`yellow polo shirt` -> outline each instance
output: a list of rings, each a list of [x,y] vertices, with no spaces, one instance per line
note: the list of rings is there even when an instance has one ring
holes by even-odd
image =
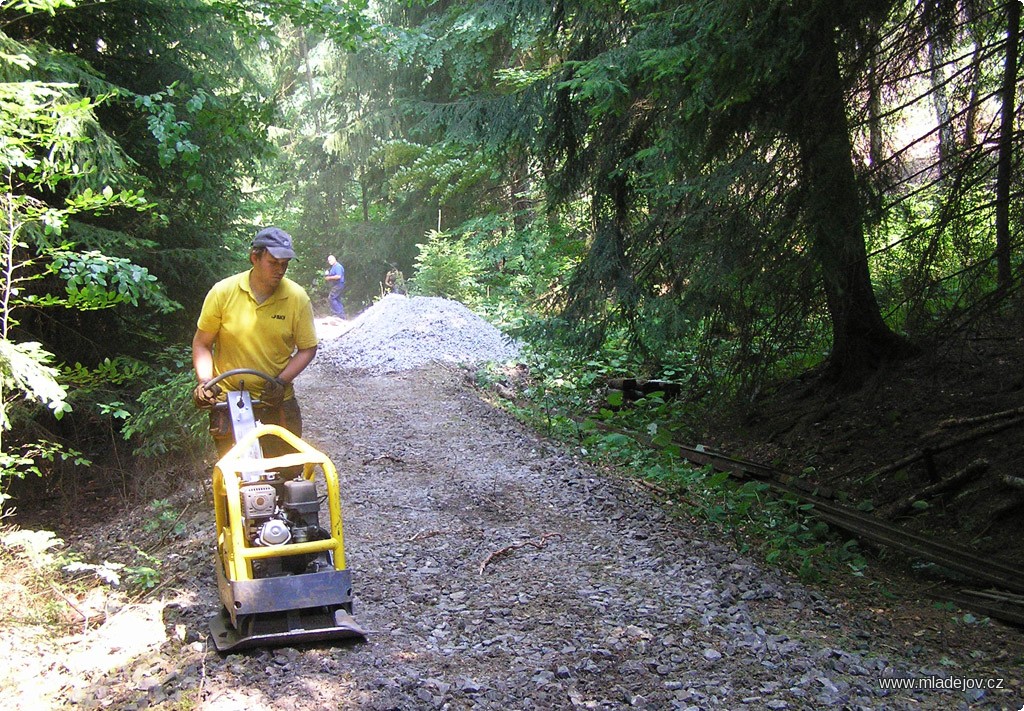
[[[272,295],[259,305],[254,297],[249,284],[249,271],[220,280],[212,287],[205,299],[197,324],[200,330],[216,334],[213,361],[215,376],[232,369],[243,368],[255,369],[276,377],[283,370],[295,350],[318,346],[311,302],[304,288],[285,277]],[[239,390],[239,381],[244,379],[246,389],[251,391],[256,399],[262,391],[263,379],[256,376],[234,376],[220,383],[226,390]],[[294,396],[289,385],[285,398]]]

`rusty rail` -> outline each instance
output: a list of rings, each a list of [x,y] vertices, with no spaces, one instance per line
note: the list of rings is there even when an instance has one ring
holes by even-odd
[[[811,513],[832,525],[873,542],[889,546],[911,556],[923,558],[969,578],[1012,592],[1024,594],[1024,572],[1008,563],[991,557],[981,558],[969,549],[951,545],[916,534],[845,505],[824,499],[794,484],[800,480],[754,462],[747,462],[703,449],[679,446],[681,455],[687,460],[696,464],[709,465],[718,470],[745,478],[753,477],[777,490],[792,494],[812,506]]]
[[[884,522],[845,505],[826,500],[823,496],[808,492],[806,482],[802,487],[794,483],[798,480],[762,465],[737,459],[706,450],[680,446],[681,456],[693,463],[710,466],[718,471],[724,471],[741,478],[755,478],[778,490],[786,492],[813,506],[811,513],[831,524],[867,539],[939,565],[977,581],[983,582],[1014,593],[1024,594],[1024,571],[993,558],[979,558],[970,550],[940,542],[909,531],[904,528]]]
[[[775,490],[790,494],[805,503],[811,504],[810,514],[859,538],[892,548],[907,556],[933,563],[973,581],[993,586],[994,590],[981,591],[945,587],[932,589],[928,594],[1007,622],[1024,626],[1024,571],[999,559],[979,556],[971,550],[937,541],[883,521],[852,508],[828,499],[833,493],[823,487],[816,487],[800,479],[761,464],[736,458],[702,447],[691,447],[673,441],[681,457],[693,464],[710,467],[716,471],[728,473],[737,478],[759,480]],[[633,438],[645,446],[656,447],[650,438],[641,433],[614,430]]]

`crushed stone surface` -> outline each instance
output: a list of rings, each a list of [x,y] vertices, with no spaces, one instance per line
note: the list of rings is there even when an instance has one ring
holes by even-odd
[[[305,440],[331,457],[341,478],[347,561],[352,574],[355,618],[370,632],[366,641],[278,647],[220,656],[208,639],[207,620],[220,609],[213,566],[213,522],[207,473],[200,473],[169,500],[180,515],[181,531],[143,536],[147,514],[142,508],[67,539],[92,560],[115,560],[119,552],[138,545],[161,560],[161,583],[143,599],[109,610],[104,622],[68,640],[27,641],[6,651],[13,662],[35,668],[33,687],[5,697],[16,708],[267,710],[574,709],[772,709],[1019,709],[1024,701],[1021,670],[1024,648],[1020,631],[991,622],[964,623],[962,612],[937,610],[930,602],[889,594],[849,596],[850,586],[813,588],[759,562],[711,529],[677,514],[648,490],[523,426],[474,387],[473,371],[443,364],[378,373],[406,356],[348,367],[341,336],[296,383],[305,419]],[[147,613],[130,648],[113,668],[99,653],[89,668],[66,650],[112,650],[118,615]],[[882,689],[882,677],[948,680],[929,689]],[[387,303],[363,324],[390,325]],[[963,688],[965,679],[1001,685],[1001,689]],[[373,344],[368,326],[359,343]]]
[[[324,323],[320,330],[321,345],[313,366],[316,371],[357,370],[373,374],[395,373],[434,363],[475,364],[490,361],[504,361],[518,356],[520,346],[460,302],[438,297],[413,297],[389,293],[351,321]]]

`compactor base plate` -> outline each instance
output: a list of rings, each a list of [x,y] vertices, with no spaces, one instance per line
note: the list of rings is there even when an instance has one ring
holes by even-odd
[[[209,621],[214,645],[219,652],[236,651],[258,647],[277,646],[341,639],[365,639],[367,633],[344,608],[332,609],[321,607],[250,615],[239,618],[238,629],[232,625],[230,616],[225,609]]]

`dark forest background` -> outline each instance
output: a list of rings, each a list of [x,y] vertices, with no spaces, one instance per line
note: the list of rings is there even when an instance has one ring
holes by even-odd
[[[0,5],[0,167],[4,176],[0,284],[0,485],[6,496],[41,490],[69,501],[89,482],[114,482],[127,499],[141,492],[139,471],[196,469],[209,451],[203,422],[187,401],[192,379],[188,347],[202,298],[215,280],[246,267],[248,241],[259,227],[275,223],[295,236],[299,256],[288,271],[327,313],[322,273],[331,252],[346,266],[350,315],[379,299],[386,271],[400,268],[413,294],[458,298],[528,345],[524,360],[537,386],[522,392],[550,420],[555,408],[585,409],[602,378],[627,375],[669,381],[687,393],[675,413],[681,431],[711,407],[748,402],[772,383],[813,374],[819,386],[851,394],[881,371],[986,318],[1016,313],[1021,275],[1020,2],[837,0],[748,1],[474,0],[327,3],[310,0],[126,0],[79,6],[69,0],[17,0]]]

